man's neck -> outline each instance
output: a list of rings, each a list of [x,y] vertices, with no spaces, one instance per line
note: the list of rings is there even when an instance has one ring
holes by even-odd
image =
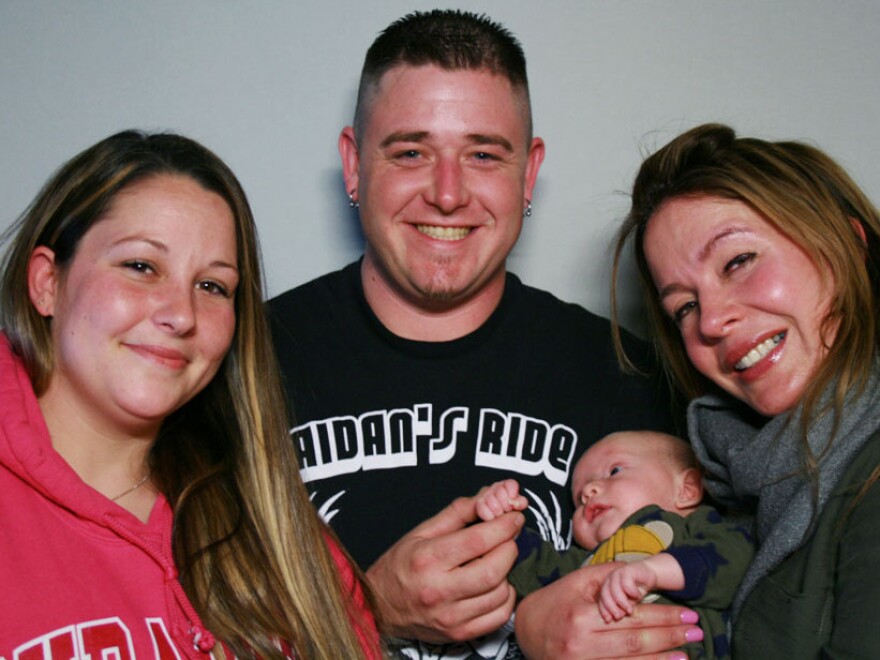
[[[443,306],[421,305],[403,296],[385,281],[383,277],[365,263],[361,266],[361,280],[367,302],[375,315],[389,331],[402,338],[419,341],[434,342],[452,341],[475,331],[485,323],[498,306],[503,295],[505,280],[504,272],[474,295],[459,303]]]

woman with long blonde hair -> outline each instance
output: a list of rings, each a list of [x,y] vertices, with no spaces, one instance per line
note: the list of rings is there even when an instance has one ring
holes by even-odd
[[[236,656],[323,658],[379,657],[378,636],[360,575],[314,512],[300,480],[262,305],[262,278],[255,224],[243,190],[229,168],[209,150],[182,136],[124,131],[85,150],[58,170],[6,236],[9,244],[2,267],[0,359],[0,555],[0,657],[115,655],[121,658]]]

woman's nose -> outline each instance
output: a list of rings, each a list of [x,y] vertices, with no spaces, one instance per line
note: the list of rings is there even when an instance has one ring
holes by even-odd
[[[173,284],[168,284],[163,290],[153,317],[154,321],[162,328],[177,335],[186,335],[194,328],[196,319],[194,298],[196,291],[192,287]]]
[[[709,338],[720,338],[725,336],[732,330],[739,318],[738,306],[727,297],[719,295],[702,296],[699,301],[699,319],[700,331],[703,336]]]

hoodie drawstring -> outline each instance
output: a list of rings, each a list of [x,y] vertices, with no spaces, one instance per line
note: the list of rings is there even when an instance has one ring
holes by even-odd
[[[178,571],[171,560],[154,544],[134,533],[112,515],[108,513],[102,516],[106,526],[111,529],[119,536],[128,542],[140,548],[162,567],[165,577],[165,585],[172,593],[177,603],[183,612],[189,625],[188,633],[192,642],[192,650],[199,654],[209,654],[215,645],[216,641],[212,633],[205,628],[198,614],[195,610],[180,583]],[[194,658],[199,657],[186,649],[187,655]]]

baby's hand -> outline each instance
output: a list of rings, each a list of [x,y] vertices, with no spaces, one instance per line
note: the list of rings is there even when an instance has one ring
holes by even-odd
[[[483,488],[477,495],[476,512],[482,521],[489,521],[507,512],[514,510],[522,511],[528,507],[528,499],[520,495],[518,483],[512,479],[507,479]]]
[[[607,576],[601,587],[598,600],[598,605],[601,616],[606,623],[619,620],[628,615],[632,614],[635,604],[639,603],[647,593],[655,589],[658,577],[646,561],[642,560],[622,566]]]

